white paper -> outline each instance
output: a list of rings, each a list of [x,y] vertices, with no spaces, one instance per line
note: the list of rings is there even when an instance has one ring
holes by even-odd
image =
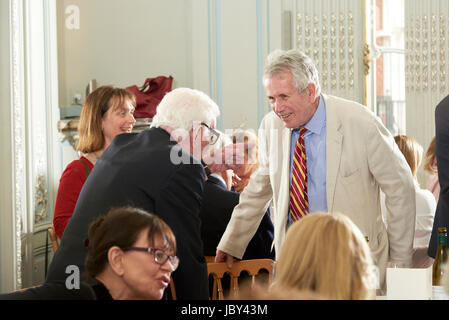
[[[387,279],[387,300],[428,300],[432,299],[432,265],[428,268],[387,268],[386,281]]]

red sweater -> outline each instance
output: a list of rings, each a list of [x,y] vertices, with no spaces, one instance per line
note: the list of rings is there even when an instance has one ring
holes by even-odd
[[[53,219],[53,223],[56,233],[59,238],[62,238],[64,230],[69,220],[72,215],[78,198],[83,185],[86,179],[85,171],[85,167],[81,160],[88,164],[91,171],[94,165],[85,157],[81,157],[80,159],[72,161],[66,168],[61,176],[56,201],[55,206],[55,210]]]

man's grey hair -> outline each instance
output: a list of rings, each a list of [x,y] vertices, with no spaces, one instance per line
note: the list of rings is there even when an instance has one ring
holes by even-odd
[[[270,78],[277,75],[282,72],[291,72],[293,78],[292,85],[300,91],[304,90],[311,82],[315,85],[316,89],[315,97],[319,96],[321,92],[321,88],[319,82],[319,78],[318,71],[312,59],[299,50],[294,49],[286,51],[278,49],[270,53],[267,58],[267,62],[264,71],[264,78]]]
[[[215,124],[216,119],[220,114],[218,105],[207,95],[203,92],[195,89],[185,88],[177,88],[167,93],[158,106],[156,114],[152,120],[151,127],[159,127],[165,125],[175,129],[182,129],[189,131],[193,129],[194,125],[203,122],[210,126],[210,125]]]

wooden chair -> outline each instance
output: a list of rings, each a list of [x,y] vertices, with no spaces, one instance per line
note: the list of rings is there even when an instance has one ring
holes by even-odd
[[[47,274],[48,262],[48,239],[49,237],[52,244],[52,250],[54,255],[59,246],[58,239],[53,225],[51,225],[47,230],[46,244],[45,257],[45,278]]]
[[[57,234],[56,236],[55,230],[53,226],[50,226],[48,229],[48,234],[52,243],[52,247],[53,253],[55,253],[59,246],[58,241]]]
[[[170,281],[169,288],[170,286],[170,290],[169,292],[167,288],[164,293],[164,294],[162,299],[167,300],[177,300],[176,292],[175,287],[175,285],[172,277],[170,277]]]
[[[272,284],[272,278],[274,266],[274,261],[270,259],[255,259],[249,260],[234,261],[231,269],[230,269],[225,262],[216,263],[212,262],[207,263],[208,270],[208,274],[213,276],[214,281],[211,300],[224,300],[224,295],[221,280],[226,273],[230,275],[231,280],[230,287],[230,297],[231,299],[236,297],[239,291],[239,278],[242,272],[246,271],[251,278],[251,289],[253,289],[256,282],[256,277],[262,269],[268,271],[268,285]]]
[[[171,298],[173,300],[177,300],[175,287],[174,282],[172,277],[170,277],[170,282]]]

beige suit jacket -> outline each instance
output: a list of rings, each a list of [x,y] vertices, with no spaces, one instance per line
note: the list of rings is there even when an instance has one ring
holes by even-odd
[[[390,133],[370,110],[358,103],[323,94],[326,107],[326,194],[328,212],[340,212],[346,214],[359,228],[364,235],[369,237],[369,245],[379,272],[381,287],[384,283],[387,261],[406,267],[411,265],[415,220],[415,194],[413,180],[409,166]],[[274,113],[271,112],[264,117],[259,130],[259,168],[253,175],[240,197],[240,203],[235,208],[230,221],[217,248],[237,258],[241,258],[248,243],[255,233],[268,205],[273,202],[274,211],[272,216],[275,229],[274,244],[278,256],[285,238],[288,218],[291,132]],[[385,193],[386,199],[388,231],[382,219],[379,197],[379,187]]]

